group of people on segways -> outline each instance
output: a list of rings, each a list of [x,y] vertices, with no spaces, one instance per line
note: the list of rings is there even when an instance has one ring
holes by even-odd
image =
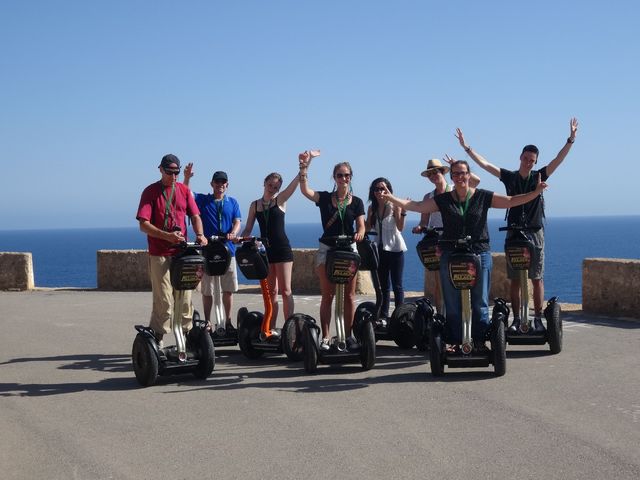
[[[352,193],[352,166],[347,162],[335,164],[332,175],[335,185],[332,192],[312,190],[307,181],[311,161],[321,153],[312,149],[299,154],[299,173],[281,193],[282,177],[274,172],[265,177],[263,195],[250,205],[248,222],[240,237],[241,216],[238,202],[226,194],[229,179],[224,171],[216,171],[211,180],[212,194],[195,194],[188,188],[194,165],[186,165],[183,184],[178,182],[181,161],[173,154],[164,155],[159,166],[161,179],[144,189],[136,216],[149,244],[149,267],[153,298],[150,326],[139,326],[133,352],[134,369],[139,383],[150,386],[158,375],[189,371],[204,379],[214,370],[213,347],[238,344],[239,336],[231,321],[233,292],[237,291],[236,242],[242,243],[242,270],[248,278],[260,280],[265,306],[264,313],[238,310],[238,326],[242,331],[241,351],[253,359],[265,351],[285,352],[292,359],[304,358],[306,371],[315,371],[318,363],[360,362],[366,370],[375,364],[375,338],[393,339],[401,347],[430,347],[431,372],[442,375],[444,367],[493,366],[497,375],[505,374],[505,344],[548,344],[554,354],[562,349],[562,327],[558,297],[551,298],[543,312],[544,228],[543,193],[547,179],[565,158],[575,140],[578,122],[571,118],[569,138],[556,157],[547,166],[534,171],[539,149],[532,145],[525,146],[520,157],[520,169],[513,171],[497,168],[467,145],[460,129],[455,134],[466,153],[485,170],[499,178],[506,186],[507,196],[477,188],[480,179],[470,171],[468,162],[445,157],[448,166],[433,158],[422,173],[437,187],[420,201],[405,200],[393,195],[390,181],[380,176],[371,183],[367,216],[363,201]],[[298,186],[303,195],[319,207],[323,230],[315,260],[321,293],[319,324],[309,315],[295,313],[291,285],[293,254],[284,228],[285,204]],[[431,271],[437,268],[434,309],[427,298],[405,304],[402,285],[405,245],[402,234],[407,210],[422,213],[420,225],[412,231],[426,234],[438,255],[420,255],[423,261],[437,256],[437,264],[430,260]],[[491,320],[489,316],[489,292],[492,264],[487,223],[488,208],[508,209],[506,250],[514,319],[504,332],[510,312],[506,300],[496,299]],[[355,308],[356,274],[359,268],[375,272],[376,303],[367,302]],[[193,309],[190,292],[201,284],[204,320]],[[534,320],[529,319],[527,273],[533,284]],[[278,293],[282,296],[285,325],[277,329]],[[187,219],[196,235],[194,244],[187,241]],[[164,336],[172,331],[176,346],[164,346]],[[335,298],[335,336],[331,332],[332,306]],[[422,335],[415,319],[421,316],[427,334]],[[257,219],[261,237],[249,236]],[[389,314],[391,289],[396,309]],[[444,177],[449,172],[451,184]]]

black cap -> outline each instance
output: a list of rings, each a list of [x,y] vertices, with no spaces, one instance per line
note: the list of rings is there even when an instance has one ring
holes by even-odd
[[[180,168],[180,161],[177,156],[176,156],[172,154],[168,154],[164,156],[163,155],[160,166],[159,164],[159,167],[167,168],[171,166],[172,162],[176,164],[177,168]]]
[[[225,171],[217,171],[213,174],[212,179],[212,181],[221,180],[228,181],[228,177]]]

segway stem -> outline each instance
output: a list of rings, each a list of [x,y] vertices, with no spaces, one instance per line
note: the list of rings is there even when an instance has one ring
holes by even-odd
[[[469,289],[460,290],[461,297],[462,323],[462,348],[464,353],[470,353],[473,347],[472,340],[472,331],[471,298],[471,293]]]
[[[346,339],[344,323],[344,296],[345,284],[336,284],[335,305],[334,313],[337,337],[337,347],[339,351],[346,351]]]

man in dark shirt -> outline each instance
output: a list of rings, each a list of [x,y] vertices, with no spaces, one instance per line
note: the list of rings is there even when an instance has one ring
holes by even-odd
[[[530,192],[536,188],[537,176],[540,175],[542,181],[546,181],[563,161],[569,152],[574,142],[578,126],[577,119],[570,119],[570,134],[565,144],[554,159],[547,165],[537,170],[533,170],[538,160],[538,148],[534,145],[526,145],[520,156],[520,166],[518,170],[510,171],[496,166],[492,164],[466,144],[461,130],[457,129],[456,137],[467,154],[482,168],[499,179],[505,186],[507,195],[513,195]],[[530,233],[534,246],[534,250],[528,275],[533,285],[534,317],[534,329],[538,332],[544,332],[544,327],[541,320],[544,297],[544,286],[543,282],[544,266],[544,199],[541,195],[535,199],[521,206],[510,209],[508,213],[508,225],[516,224],[522,226],[526,226],[532,229]],[[510,294],[514,320],[509,329],[518,330],[520,323],[519,313],[520,309],[520,283],[518,272],[514,271],[507,265],[508,275],[511,281]]]

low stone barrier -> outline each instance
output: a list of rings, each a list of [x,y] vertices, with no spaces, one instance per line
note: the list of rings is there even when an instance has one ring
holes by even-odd
[[[97,286],[100,290],[123,291],[145,291],[151,289],[148,272],[148,255],[146,250],[99,250],[97,254]],[[292,289],[294,294],[318,294],[320,290],[319,283],[316,273],[314,261],[316,249],[294,249],[294,261],[292,275]],[[358,272],[356,288],[358,294],[366,295],[375,293],[374,291],[369,272]],[[243,275],[238,271],[239,280],[242,284]]]
[[[35,286],[33,269],[32,254],[28,252],[0,252],[0,290],[32,290]]]
[[[640,319],[640,260],[588,258],[583,260],[582,277],[582,304],[584,312]]]

